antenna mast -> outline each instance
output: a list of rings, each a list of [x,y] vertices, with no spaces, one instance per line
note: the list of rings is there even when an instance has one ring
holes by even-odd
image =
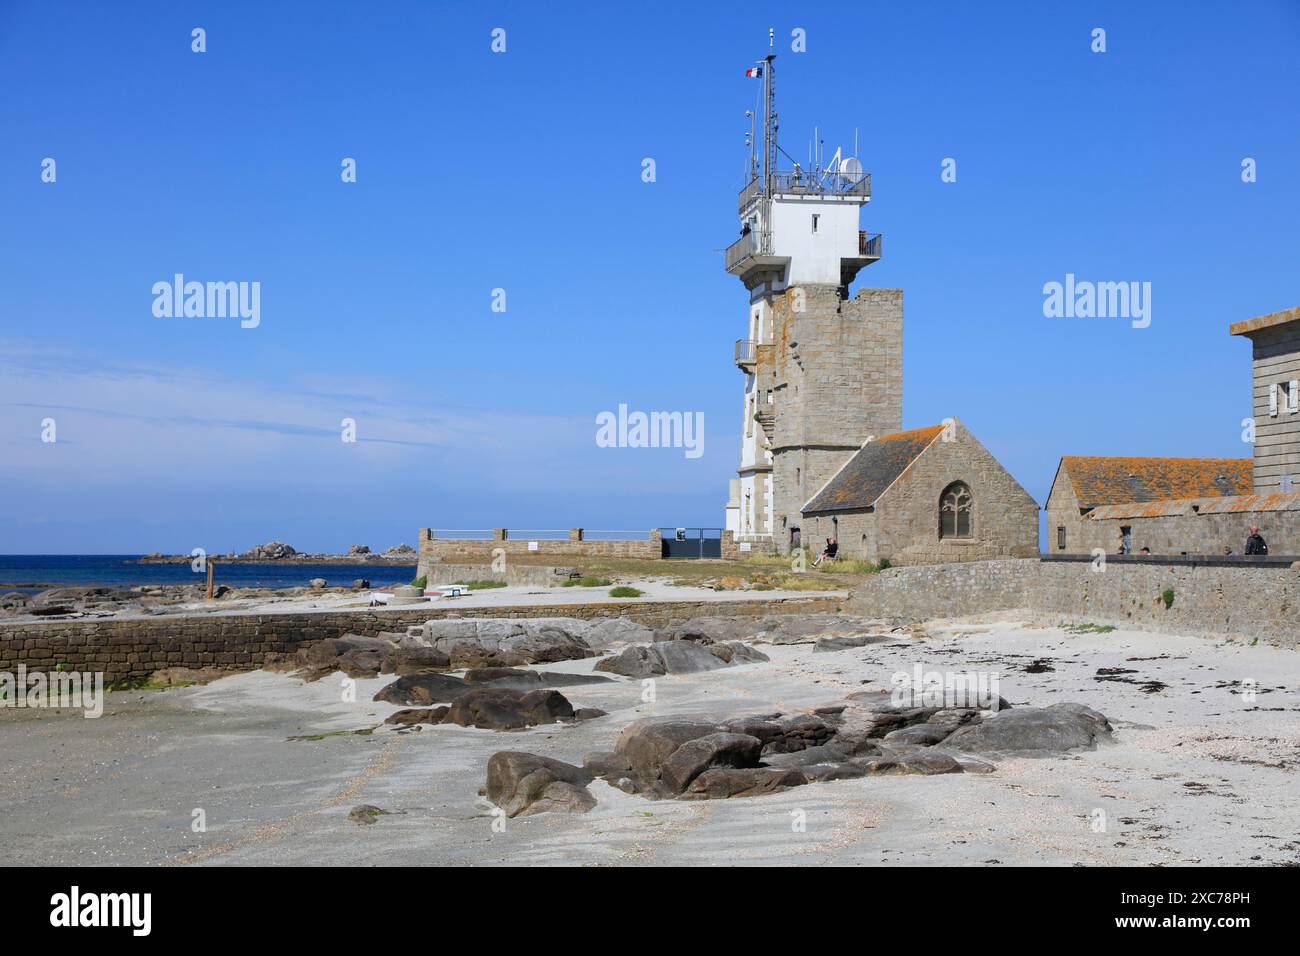
[[[764,144],[763,167],[763,196],[768,197],[772,196],[777,160],[777,139],[778,119],[775,111],[774,68],[775,53],[770,52],[764,60]],[[769,28],[769,50],[774,47],[774,29]]]

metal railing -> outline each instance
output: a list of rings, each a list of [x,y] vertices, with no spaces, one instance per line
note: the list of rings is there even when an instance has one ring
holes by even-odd
[[[873,258],[877,259],[881,258],[882,235],[863,232],[859,232],[859,256],[863,258]]]
[[[756,364],[756,344],[754,340],[742,340],[735,341],[735,364],[742,367]]]
[[[756,255],[770,254],[770,233],[751,230],[727,247],[725,254],[725,265],[727,272],[731,271],[746,260]]]
[[[817,177],[804,170],[779,171],[772,174],[772,193],[777,194],[789,194],[819,197],[858,197],[869,198],[871,194],[870,173],[854,176],[839,172],[827,172]],[[741,213],[760,198],[764,192],[762,178],[754,178],[740,191],[738,207]]]

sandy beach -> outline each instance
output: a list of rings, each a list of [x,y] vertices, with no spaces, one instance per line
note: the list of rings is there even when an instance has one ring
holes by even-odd
[[[702,673],[660,677],[654,703],[642,702],[640,681],[625,678],[563,689],[573,705],[609,711],[598,719],[505,732],[441,725],[403,733],[381,722],[400,707],[370,700],[393,676],[358,680],[355,704],[343,701],[341,673],[313,683],[260,670],[181,690],[112,692],[100,720],[65,711],[0,710],[2,752],[0,832],[16,864],[421,864],[742,865],[839,864],[1084,865],[1294,864],[1300,860],[1300,811],[1293,800],[1300,759],[1300,657],[1276,648],[1128,631],[1073,634],[1054,628],[987,620],[930,623],[925,636],[830,653],[815,653],[811,644],[760,647],[772,660]],[[870,777],[812,784],[766,796],[702,801],[652,800],[622,792],[597,779],[590,787],[598,805],[587,814],[546,813],[498,821],[480,791],[491,754],[516,749],[579,764],[584,753],[610,749],[623,726],[649,715],[797,713],[839,701],[855,691],[889,688],[892,673],[924,666],[998,672],[1002,696],[1015,707],[1076,701],[1105,713],[1114,727],[1113,742],[1057,758],[998,759],[993,773]],[[568,673],[590,672],[595,658],[537,666]],[[388,812],[361,826],[347,816],[362,803]],[[1133,670],[1124,680],[1096,680],[1098,668]],[[1244,700],[1242,681],[1258,681],[1254,703]],[[207,832],[191,828],[200,811]]]

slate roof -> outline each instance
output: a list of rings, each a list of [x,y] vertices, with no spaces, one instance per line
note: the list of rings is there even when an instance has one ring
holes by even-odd
[[[831,513],[872,507],[880,497],[942,432],[945,427],[941,424],[877,437],[865,444],[801,509],[803,513]]]
[[[1061,464],[1074,489],[1080,508],[1086,509],[1109,505],[1123,505],[1180,499],[1225,497],[1250,494],[1253,489],[1253,463],[1251,459],[1100,457],[1063,456]]]

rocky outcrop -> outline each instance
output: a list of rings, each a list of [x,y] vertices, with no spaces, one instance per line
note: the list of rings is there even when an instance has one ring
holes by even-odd
[[[513,667],[534,663],[547,663],[595,656],[596,652],[582,635],[583,627],[577,627],[568,619],[513,620],[509,619],[442,619],[429,621],[417,630],[423,643],[447,654],[453,667]]]
[[[461,726],[495,730],[516,730],[531,726],[575,719],[574,709],[566,698],[556,690],[523,691],[486,687],[471,690],[456,698],[443,718],[442,723],[453,723]]]
[[[686,674],[719,669],[725,666],[769,660],[767,656],[744,644],[732,643],[702,645],[693,641],[677,640],[629,647],[618,654],[598,662],[594,669],[634,678],[642,678],[674,674]]]
[[[281,560],[293,557],[299,554],[297,550],[284,542],[272,541],[265,544],[257,546],[238,556],[243,560]]]
[[[596,801],[587,788],[594,776],[586,770],[554,759],[521,752],[498,752],[489,759],[484,794],[509,817],[552,811],[584,813],[596,807]]]
[[[1043,708],[1018,707],[959,728],[943,741],[945,748],[970,753],[1021,756],[1053,756],[1080,749],[1095,749],[1098,742],[1111,739],[1112,728],[1106,717],[1093,709],[1077,703],[1059,703]]]

